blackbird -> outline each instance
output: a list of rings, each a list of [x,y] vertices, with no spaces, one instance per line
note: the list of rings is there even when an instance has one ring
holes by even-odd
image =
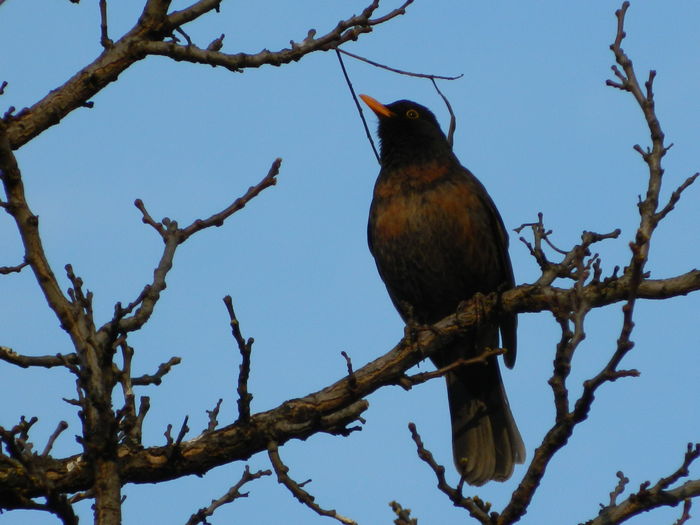
[[[404,100],[385,105],[366,95],[360,96],[378,117],[381,169],[375,185],[368,226],[369,247],[393,303],[405,322],[432,324],[456,311],[460,303],[475,295],[505,290],[514,287],[514,277],[508,253],[508,237],[501,217],[485,188],[474,175],[460,164],[432,112],[415,102]],[[476,364],[459,367],[446,374],[455,466],[467,483],[479,486],[491,480],[504,481],[512,475],[514,464],[524,462],[525,448],[508,403],[496,356],[491,356],[485,365]],[[433,355],[431,359],[439,369],[459,359],[478,356],[488,348],[498,348],[500,334],[506,366],[513,368],[516,354],[516,316],[508,313],[493,321],[479,323],[472,331]]]

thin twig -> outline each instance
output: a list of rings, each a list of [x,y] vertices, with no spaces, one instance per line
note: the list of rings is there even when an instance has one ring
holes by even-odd
[[[489,349],[484,351],[481,355],[471,358],[460,358],[446,366],[434,371],[420,373],[410,376],[404,375],[396,382],[405,389],[408,390],[413,386],[424,383],[432,379],[443,377],[448,373],[458,368],[480,364],[485,364],[490,357],[505,354],[506,350],[502,348]]]
[[[695,181],[700,175],[700,173],[695,173],[684,181],[672,194],[668,202],[663,209],[656,213],[655,217],[655,221],[658,222],[664,218],[665,218],[668,213],[673,210],[675,206],[680,199],[682,192],[695,182]]]
[[[29,265],[29,261],[25,261],[20,264],[13,266],[0,266],[0,275],[6,275],[12,273],[18,273],[25,267]]]
[[[378,163],[381,163],[380,158],[366,120],[364,113],[356,95],[354,88],[347,72],[342,58],[340,49],[336,47],[336,54],[342,70],[344,77],[349,88],[350,92],[359,114],[366,134]]]
[[[450,80],[456,80],[461,78],[465,75],[461,74],[456,76],[446,76],[411,72],[394,68],[366,58],[356,54],[347,51],[341,48],[336,48],[336,51],[379,68],[403,75],[420,78]]]
[[[59,435],[68,428],[68,423],[62,420],[58,424],[55,430],[49,438],[45,447],[42,453],[41,452],[41,457],[47,457],[53,447],[54,444]]]
[[[207,524],[207,517],[211,517],[219,507],[232,502],[239,498],[248,497],[249,493],[245,492],[240,492],[240,489],[247,483],[264,476],[269,476],[272,472],[269,470],[260,470],[251,474],[250,467],[246,464],[244,472],[240,480],[234,485],[221,497],[215,500],[212,500],[211,504],[207,507],[200,508],[196,513],[192,514],[185,525],[195,525],[199,523]]]
[[[339,514],[334,509],[328,510],[324,509],[315,503],[315,497],[303,489],[301,485],[292,479],[288,474],[289,469],[282,461],[279,455],[277,443],[271,441],[268,446],[268,455],[277,477],[279,483],[285,486],[297,500],[321,516],[325,516],[333,518],[346,525],[357,525],[356,522]]]
[[[144,386],[153,384],[160,385],[164,376],[171,371],[173,367],[181,363],[181,358],[175,356],[170,358],[167,362],[160,364],[157,370],[154,374],[145,374],[141,376],[132,378],[131,383],[135,386]]]
[[[452,148],[454,139],[454,134],[456,127],[456,118],[453,111],[451,104],[447,98],[438,87],[436,82],[435,77],[431,77],[430,79],[434,87],[438,93],[445,103],[447,108],[450,115],[450,123],[447,138],[448,143]]]
[[[219,422],[218,421],[218,416],[223,399],[221,397],[212,410],[207,410],[208,418],[208,423],[207,427],[203,433],[210,433],[214,431],[217,427]]]
[[[213,226],[219,227],[223,225],[225,220],[232,215],[246,206],[246,204],[267,188],[276,184],[279,171],[282,162],[282,158],[277,158],[273,162],[267,174],[257,185],[250,187],[246,193],[241,197],[235,200],[230,206],[206,219],[198,219],[188,226],[178,232],[179,244],[185,241],[193,234],[206,228]]]
[[[492,523],[489,516],[490,504],[482,502],[481,499],[465,497],[462,493],[463,482],[461,482],[456,489],[447,483],[445,476],[445,467],[436,462],[431,452],[426,449],[414,423],[409,423],[408,427],[411,433],[412,438],[417,448],[417,453],[420,459],[424,461],[431,469],[434,473],[438,481],[438,489],[446,495],[452,502],[454,506],[462,508],[468,511],[470,515],[485,525],[489,525]]]
[[[229,315],[232,334],[237,343],[241,357],[241,364],[239,367],[238,386],[237,384],[238,402],[237,400],[239,414],[237,422],[247,422],[250,418],[250,404],[253,398],[252,394],[248,392],[248,382],[250,373],[252,346],[254,342],[254,338],[245,339],[240,330],[240,324],[236,316],[233,306],[231,297],[228,295],[223,299]]]
[[[100,26],[101,34],[100,43],[105,49],[109,48],[113,46],[113,42],[108,36],[107,11],[107,0],[99,0],[100,16]]]

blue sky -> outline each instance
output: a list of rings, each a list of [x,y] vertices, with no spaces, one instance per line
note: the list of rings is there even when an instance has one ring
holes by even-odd
[[[160,386],[141,390],[152,398],[143,443],[162,444],[164,427],[190,416],[191,438],[206,426],[206,411],[223,397],[221,423],[235,420],[235,386],[239,356],[231,338],[222,297],[231,293],[245,336],[255,336],[250,384],[255,412],[324,387],[345,374],[344,349],[357,367],[388,351],[404,334],[366,246],[366,217],[378,168],[333,53],[317,53],[282,68],[265,67],[240,74],[153,57],[136,64],[94,98],[95,108],[77,110],[18,151],[30,205],[39,216],[48,257],[66,289],[62,267],[69,262],[94,294],[97,320],[108,320],[116,301],[129,302],[151,277],[162,247],[159,237],[141,222],[132,200],[142,198],[154,218],[170,217],[184,224],[222,209],[263,177],[275,157],[284,159],[278,182],[220,228],[202,231],[179,249],[166,291],[146,329],[130,338],[136,350],[135,373],[150,372],[174,354],[184,359]],[[608,87],[617,2],[481,2],[417,0],[405,14],[344,48],[398,68],[436,74],[465,74],[461,80],[440,83],[458,118],[455,147],[458,158],[484,182],[510,230],[542,213],[556,243],[565,249],[578,242],[582,230],[605,232],[621,227],[623,237],[597,246],[606,272],[626,263],[637,220],[636,199],[646,188],[646,167],[631,146],[650,142],[642,115],[630,96]],[[523,523],[575,523],[593,518],[623,470],[634,488],[678,468],[687,442],[700,438],[698,407],[700,295],[638,304],[633,350],[622,366],[641,370],[642,376],[602,386],[590,417],[553,461]],[[419,523],[459,523],[466,519],[435,487],[434,476],[417,457],[406,424],[413,420],[439,462],[451,466],[448,411],[443,381],[433,381],[405,392],[396,386],[372,394],[365,429],[345,439],[321,435],[286,445],[280,452],[296,480],[313,479],[307,487],[321,505],[364,523],[392,523],[391,499],[411,508]],[[692,1],[634,1],[628,14],[625,47],[642,79],[655,67],[657,112],[672,148],[665,160],[664,197],[700,166],[700,41],[696,38],[700,5]],[[0,79],[9,81],[1,106],[30,106],[99,55],[99,12],[94,2],[6,0],[0,7]],[[276,50],[304,37],[310,27],[322,33],[365,6],[362,2],[230,2],[186,30],[201,47],[225,32],[225,52]],[[511,404],[530,457],[553,421],[552,394],[547,382],[559,333],[550,313],[520,315],[518,364],[504,375]],[[12,426],[22,414],[39,416],[33,435],[40,449],[60,418],[72,425],[56,444],[57,455],[77,453],[78,417],[61,398],[74,396],[74,378],[61,370],[24,370],[2,365],[0,425]],[[29,271],[0,278],[0,343],[24,354],[70,352],[71,344],[46,306]],[[236,462],[206,474],[162,484],[125,487],[124,523],[180,523],[238,481],[245,464]],[[691,188],[654,237],[648,270],[657,278],[681,274],[699,265],[698,188]],[[249,484],[250,496],[218,510],[212,523],[332,523],[301,506],[271,477]],[[407,97],[432,108],[446,128],[448,114],[429,81],[396,75],[347,59],[355,89],[386,103]],[[572,394],[607,361],[621,326],[620,304],[590,313],[570,382]],[[539,267],[512,232],[510,252],[518,284],[534,281]],[[143,2],[109,3],[112,38],[131,28]],[[510,482],[466,490],[501,508],[525,471],[519,466]],[[0,221],[4,265],[19,263],[23,249],[9,216]],[[0,523],[55,524],[53,516],[15,511],[0,515]],[[675,508],[637,517],[636,524],[673,523],[681,511]],[[251,469],[269,468],[266,455],[250,458]],[[77,505],[84,523],[91,522],[89,503]],[[400,3],[383,2],[384,13]]]

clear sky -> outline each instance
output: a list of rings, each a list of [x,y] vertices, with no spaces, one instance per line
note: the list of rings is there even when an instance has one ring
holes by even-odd
[[[244,335],[256,337],[250,385],[255,412],[322,388],[345,374],[344,349],[358,367],[389,350],[404,334],[366,246],[366,216],[378,168],[333,53],[316,53],[283,68],[267,67],[238,73],[151,57],[134,65],[94,98],[94,109],[79,109],[18,151],[30,205],[39,216],[48,257],[66,289],[62,267],[69,262],[95,295],[95,314],[100,323],[110,318],[115,301],[130,302],[150,279],[161,249],[161,239],[141,221],[133,199],[142,198],[154,218],[171,217],[184,224],[222,209],[263,177],[276,156],[284,159],[278,182],[222,227],[201,232],[180,248],[164,294],[148,327],[129,338],[136,351],[135,374],[150,372],[174,354],[184,359],[160,386],[141,389],[152,401],[144,432],[144,444],[164,444],[164,427],[190,416],[191,438],[206,426],[206,411],[223,397],[221,424],[234,421],[238,360],[221,297],[232,294]],[[485,183],[511,233],[511,252],[517,283],[532,282],[539,274],[537,265],[512,229],[542,213],[556,243],[566,249],[579,241],[582,229],[605,232],[622,227],[622,238],[598,245],[606,274],[629,261],[628,243],[637,225],[636,199],[646,188],[646,167],[631,146],[649,144],[645,123],[631,96],[608,87],[617,2],[416,0],[407,13],[344,48],[406,70],[465,77],[440,84],[458,116],[455,153]],[[553,461],[523,524],[576,523],[594,518],[623,470],[632,487],[668,474],[680,466],[686,443],[700,439],[699,294],[667,301],[638,303],[634,340],[637,344],[622,366],[641,370],[642,376],[601,387],[590,417]],[[412,389],[386,388],[370,396],[365,428],[346,439],[321,435],[284,446],[280,452],[296,480],[313,479],[307,487],[321,505],[366,524],[393,522],[389,502],[396,499],[424,524],[462,523],[466,516],[436,490],[433,475],[417,457],[406,424],[414,420],[427,446],[447,468],[454,483],[445,385],[439,379]],[[665,159],[664,197],[700,166],[700,41],[697,36],[700,4],[686,0],[634,1],[628,13],[625,47],[642,78],[655,67],[657,111],[668,141],[676,144]],[[97,2],[6,0],[0,7],[0,79],[9,81],[1,108],[30,106],[100,54]],[[225,32],[225,52],[276,50],[304,38],[311,27],[322,33],[365,6],[362,2],[223,2],[220,14],[212,14],[186,29],[200,47]],[[511,404],[530,457],[553,421],[552,393],[547,383],[559,331],[550,313],[520,315],[518,364],[504,375]],[[53,451],[62,456],[80,451],[73,438],[80,428],[74,409],[60,399],[74,396],[74,378],[63,370],[25,370],[0,364],[0,425],[13,426],[21,414],[41,418],[32,434],[40,449],[61,418],[71,423]],[[0,277],[0,343],[24,354],[52,354],[73,350],[44,302],[30,272]],[[125,487],[124,523],[181,523],[241,478],[244,462],[215,469],[203,478],[191,477],[163,484]],[[698,188],[692,188],[656,233],[648,269],[655,278],[677,275],[699,266]],[[218,510],[211,523],[332,523],[307,510],[270,477],[249,484],[250,496]],[[348,59],[347,65],[356,89],[386,103],[407,97],[432,108],[446,128],[448,114],[429,81],[395,75]],[[620,304],[590,314],[571,378],[572,394],[607,361],[620,329]],[[135,23],[143,1],[109,2],[111,37],[120,36]],[[0,222],[3,266],[20,263],[22,250],[13,222],[6,215]],[[519,466],[510,482],[466,490],[501,508],[526,470]],[[32,512],[0,514],[0,524],[55,524],[53,516]],[[636,524],[673,523],[680,508],[639,516]],[[251,469],[269,468],[266,454],[250,458]],[[88,503],[77,505],[84,523],[92,522]],[[400,4],[386,0],[383,13]]]

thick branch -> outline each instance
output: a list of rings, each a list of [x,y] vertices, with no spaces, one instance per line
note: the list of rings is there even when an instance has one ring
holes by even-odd
[[[301,42],[276,52],[265,51],[255,54],[228,54],[162,41],[177,28],[218,7],[222,0],[201,0],[182,10],[165,15],[171,0],[149,0],[136,25],[113,45],[109,45],[97,59],[82,69],[61,86],[51,91],[41,100],[32,106],[7,119],[9,144],[12,149],[17,149],[50,127],[57,124],[72,111],[83,106],[106,86],[117,79],[121,73],[135,63],[150,54],[168,56],[174,59],[213,65],[221,65],[233,71],[266,65],[279,65],[300,59],[309,53],[328,50],[350,40],[355,40],[363,33],[371,32],[373,26],[382,23],[402,14],[412,0],[408,0],[400,7],[381,17],[374,19],[370,18],[379,5],[379,0],[375,1],[360,14],[339,22],[336,28],[319,38],[314,38],[312,33]]]
[[[471,329],[476,324],[499,314],[499,307],[508,312],[537,312],[554,308],[573,309],[575,298],[570,290],[532,285],[523,285],[503,293],[500,299],[494,294],[480,298],[479,303],[467,302],[462,310],[429,328],[418,330],[410,342],[402,341],[388,353],[354,372],[352,378],[346,377],[322,390],[301,398],[288,401],[273,410],[252,415],[248,423],[234,424],[181,443],[179,456],[168,459],[166,447],[152,447],[137,451],[120,448],[120,473],[125,483],[157,482],[191,474],[201,474],[217,466],[248,458],[253,454],[266,450],[271,439],[281,445],[292,439],[305,439],[316,432],[347,433],[345,426],[356,420],[368,406],[363,398],[383,386],[397,384],[408,369],[441,348],[454,337]],[[91,483],[89,471],[79,455],[61,460],[52,460],[48,468],[57,489],[63,492],[74,492],[88,488]],[[667,280],[643,281],[639,288],[639,297],[660,298],[686,294],[700,288],[700,271],[695,270],[682,276]],[[581,291],[593,307],[602,306],[625,300],[629,294],[624,278],[584,286]],[[5,466],[0,466],[0,506],[12,500],[12,494],[19,490],[31,495],[38,489],[30,477]]]

